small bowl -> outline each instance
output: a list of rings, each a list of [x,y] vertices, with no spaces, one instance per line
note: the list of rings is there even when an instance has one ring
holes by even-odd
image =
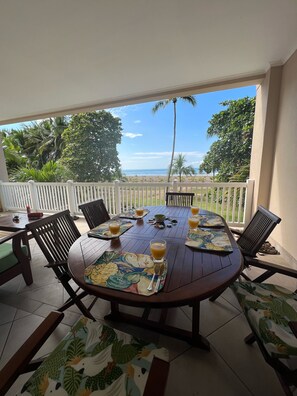
[[[164,222],[164,221],[166,217],[164,214],[157,214],[153,217],[155,217],[155,221],[158,223],[160,223]]]

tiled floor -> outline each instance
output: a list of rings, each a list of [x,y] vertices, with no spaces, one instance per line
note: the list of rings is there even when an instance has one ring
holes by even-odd
[[[169,349],[170,355],[170,372],[165,396],[211,396],[215,394],[226,396],[249,395],[268,395],[273,396],[284,395],[274,372],[265,362],[256,344],[247,347],[242,339],[249,334],[249,328],[237,302],[230,289],[228,288],[214,304],[206,300],[201,303],[201,334],[209,340],[212,350],[208,352],[192,347],[184,342],[152,332],[123,324],[116,326],[122,330],[130,332],[151,340]],[[50,311],[58,307],[66,296],[61,286],[54,277],[53,271],[44,267],[46,261],[36,244],[31,239],[32,265],[34,284],[28,287],[20,276],[0,287],[0,369]],[[65,314],[64,320],[39,352],[38,357],[47,354],[66,333],[71,325],[80,317],[79,311],[75,307],[71,307]],[[191,307],[171,309],[169,317],[170,323],[186,329],[191,329]],[[105,314],[109,312],[109,302],[98,301],[92,311],[96,319],[103,320]],[[281,284],[293,290],[297,289],[297,282],[281,276],[274,276],[269,282]],[[22,375],[7,394],[12,396],[29,375]],[[80,219],[76,223],[82,232],[88,230],[84,220]],[[270,259],[281,261],[280,256],[269,256]],[[132,308],[125,308],[130,311],[137,311]]]

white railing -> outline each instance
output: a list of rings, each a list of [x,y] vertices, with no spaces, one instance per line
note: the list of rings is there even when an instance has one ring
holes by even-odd
[[[26,205],[30,205],[33,210],[42,211],[46,213],[56,212],[69,209],[73,215],[81,213],[78,208],[80,204],[102,198],[110,214],[114,215],[137,206],[156,206],[165,204],[166,191],[194,192],[194,203],[200,207],[221,214],[230,226],[243,227],[251,218],[252,199],[254,182],[250,179],[245,183],[218,183],[212,182],[208,183],[202,182],[180,183],[175,180],[173,183],[129,183],[116,181],[112,183],[75,183],[71,181],[64,183],[37,183],[33,181],[21,183],[0,182],[0,197],[3,211],[25,211]]]

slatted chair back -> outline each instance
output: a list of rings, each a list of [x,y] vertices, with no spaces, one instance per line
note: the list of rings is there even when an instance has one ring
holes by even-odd
[[[43,218],[33,223],[29,223],[26,227],[32,234],[48,262],[47,267],[52,268],[60,282],[68,293],[70,297],[59,309],[59,311],[63,311],[71,306],[71,305],[76,304],[83,314],[91,318],[93,318],[90,312],[90,306],[88,309],[80,300],[88,294],[84,291],[78,293],[79,288],[75,289],[70,285],[69,281],[72,279],[69,273],[67,263],[69,251],[72,245],[81,235],[72,218],[68,209],[56,214]]]
[[[68,253],[72,245],[81,235],[72,218],[71,218],[69,210],[64,211],[47,217],[33,223],[27,224],[27,229],[31,232],[39,246],[49,263],[59,262],[63,263],[67,263]]]
[[[266,240],[278,223],[282,220],[277,216],[268,210],[261,206],[258,206],[257,210],[253,217],[237,241],[237,243],[241,250],[244,255],[254,257],[259,250],[262,245]]]
[[[169,206],[190,206],[193,204],[194,194],[194,193],[171,192],[166,192],[166,205]]]
[[[85,218],[90,229],[92,229],[109,220],[110,218],[104,203],[102,199],[101,199],[90,202],[79,205],[79,209],[82,211]]]

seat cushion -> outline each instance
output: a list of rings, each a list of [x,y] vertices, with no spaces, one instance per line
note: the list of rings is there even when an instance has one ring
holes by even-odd
[[[283,287],[264,283],[244,282],[235,282],[231,287],[235,293],[242,308],[246,315],[252,329],[259,339],[265,350],[270,358],[272,364],[276,369],[280,366],[286,370],[292,371],[297,373],[297,339],[290,328],[289,322],[297,322],[297,294]]]
[[[143,394],[150,367],[154,356],[168,361],[168,351],[163,348],[157,348],[154,344],[141,340],[130,335],[114,329],[98,322],[82,317],[25,384],[20,394],[33,395],[43,395],[58,392],[59,395],[124,395],[139,396]]]
[[[12,244],[8,243],[4,243],[0,244],[0,273],[1,273],[12,267],[18,263],[18,261],[12,250]],[[22,246],[22,249],[25,255],[27,255],[28,251],[26,246]]]

